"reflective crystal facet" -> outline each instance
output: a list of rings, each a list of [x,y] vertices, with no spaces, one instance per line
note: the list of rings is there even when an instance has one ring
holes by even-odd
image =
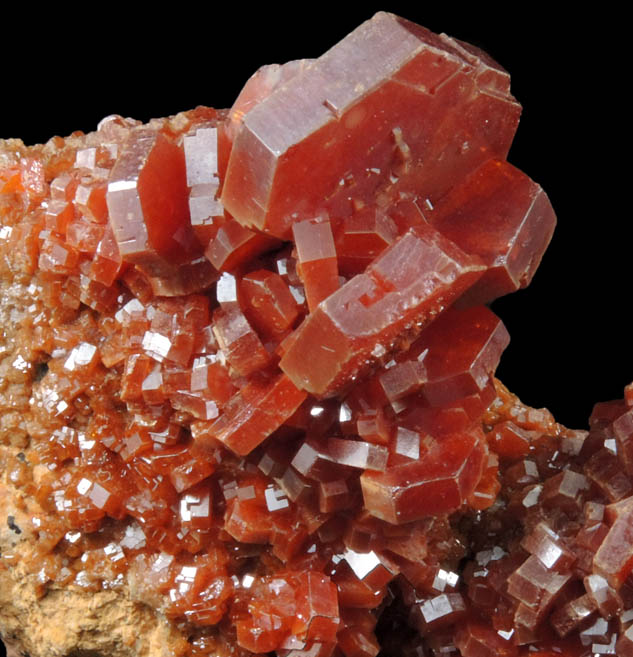
[[[426,452],[419,460],[389,467],[383,473],[367,471],[361,476],[361,482],[365,506],[372,515],[392,523],[401,524],[427,516],[450,512],[459,508],[465,500],[474,490],[482,474],[486,452],[481,434],[477,430],[467,434],[458,434],[445,437]]]
[[[0,540],[1,616],[26,631],[55,594],[70,606],[107,600],[108,612],[92,616],[101,628],[112,620],[113,652],[119,648],[118,604],[135,604],[145,619],[137,648],[154,636],[152,621],[161,624],[160,654],[302,657],[579,657],[633,653],[633,383],[625,388],[623,400],[596,404],[587,431],[561,427],[547,410],[526,407],[494,377],[509,336],[504,326],[485,304],[530,282],[551,236],[555,217],[543,189],[505,160],[521,109],[509,93],[509,76],[483,51],[381,12],[319,58],[262,67],[252,76],[229,111],[200,107],[146,124],[112,114],[90,134],[77,133],[31,147],[16,139],[0,141],[0,507],[7,510]],[[51,654],[98,652],[91,629],[80,645],[49,646]]]
[[[479,255],[489,268],[468,294],[469,302],[487,303],[500,296],[512,292],[529,284],[551,239],[556,221],[555,215],[547,196],[540,187],[519,170],[503,160],[488,160],[457,185],[433,207],[432,211],[425,210],[433,226],[467,252]]]
[[[379,13],[279,88],[243,116],[230,155],[222,197],[226,209],[244,225],[258,227],[281,237],[287,237],[297,206],[316,217],[324,209],[337,216],[351,215],[350,196],[364,202],[380,194],[391,195],[413,188],[434,203],[456,179],[490,157],[505,157],[517,125],[520,109],[508,91],[508,75],[482,53],[385,13]],[[300,182],[305,179],[312,181],[308,189]],[[422,124],[417,119],[418,115],[426,117]]]
[[[183,263],[195,248],[186,200],[186,177],[184,156],[182,150],[158,132],[147,130],[139,132],[127,143],[111,172],[108,184],[107,201],[110,220],[121,255],[125,260],[144,267],[147,271],[157,275],[169,270],[170,265]]]
[[[430,228],[421,226],[407,232],[377,258],[364,274],[357,275],[325,300],[308,316],[292,337],[279,364],[298,387],[318,396],[326,396],[348,386],[380,349],[391,350],[403,331],[416,331],[429,322],[443,305],[448,304],[473,283],[483,271],[477,260],[465,254]]]

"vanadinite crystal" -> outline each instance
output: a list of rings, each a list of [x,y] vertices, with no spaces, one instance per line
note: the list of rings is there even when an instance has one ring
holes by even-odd
[[[633,655],[633,396],[595,407],[588,432],[563,429],[547,411],[525,407],[493,377],[509,333],[486,303],[529,284],[552,236],[556,217],[542,187],[505,160],[521,113],[504,70],[479,49],[381,12],[317,59],[263,67],[249,80],[231,110],[197,109],[144,125],[114,115],[102,120],[97,131],[28,148],[15,141],[0,143],[0,262],[4,332],[1,345],[0,502],[11,495],[30,500],[28,523],[20,528],[9,514],[8,527],[30,541],[26,556],[2,545],[0,569],[32,583],[39,597],[61,588],[70,594],[109,591],[153,609],[182,640],[169,654],[301,657],[492,657]],[[78,642],[76,654],[94,654]]]

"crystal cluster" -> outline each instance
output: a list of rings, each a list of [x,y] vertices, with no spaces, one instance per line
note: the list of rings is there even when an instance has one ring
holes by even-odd
[[[8,445],[22,437],[24,450],[6,460],[6,479],[42,506],[28,529],[36,548],[25,566],[43,594],[52,586],[87,591],[128,587],[130,595],[166,616],[188,637],[185,654],[298,657],[445,657],[633,655],[633,392],[627,389],[624,401],[595,406],[590,432],[564,430],[547,412],[526,408],[493,378],[509,333],[486,304],[529,284],[552,235],[556,217],[542,188],[506,161],[521,109],[509,93],[509,75],[481,50],[381,12],[318,59],[263,67],[249,80],[229,112],[201,108],[144,125],[112,115],[94,132],[30,148],[8,144],[0,153],[0,267],[7,289],[22,289],[24,306],[3,356],[0,439]],[[19,555],[3,552],[2,567],[14,566]]]

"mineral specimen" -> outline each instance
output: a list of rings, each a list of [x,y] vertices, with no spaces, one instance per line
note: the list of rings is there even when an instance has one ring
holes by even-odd
[[[27,148],[15,139],[0,144],[0,266],[1,278],[0,493],[0,631],[35,657],[53,654],[239,656],[274,653],[280,657],[490,657],[633,655],[633,396],[595,407],[588,432],[564,429],[548,412],[526,407],[493,377],[509,333],[487,304],[530,283],[552,235],[556,217],[541,186],[505,160],[520,116],[506,72],[483,51],[386,13],[379,13],[317,59],[263,67],[249,80],[230,111],[200,108],[144,125],[112,115],[95,131]]]

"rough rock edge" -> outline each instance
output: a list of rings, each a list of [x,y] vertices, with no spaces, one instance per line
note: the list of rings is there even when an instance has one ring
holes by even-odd
[[[0,636],[7,645],[7,656],[54,657],[176,657],[187,654],[189,644],[186,637],[164,617],[146,605],[133,601],[127,583],[119,589],[94,593],[82,591],[76,586],[61,587],[50,586],[43,597],[40,593],[35,576],[30,574],[26,564],[35,543],[31,519],[36,515],[47,516],[39,504],[11,482],[6,464],[21,451],[28,462],[36,462],[37,458],[30,458],[29,440],[20,426],[10,438],[11,444],[0,444]],[[0,344],[3,348],[0,361],[14,358],[12,339],[17,330],[17,326],[33,299],[24,285],[0,280],[0,324],[3,328]],[[22,383],[4,380],[2,387],[22,385],[24,395],[30,395],[31,380]],[[19,555],[17,565],[8,568],[2,557],[12,553]],[[38,467],[33,469],[34,479],[38,478]]]
[[[28,459],[30,439],[23,422],[19,421],[7,444],[0,443],[0,639],[7,647],[7,657],[151,657],[177,657],[188,654],[189,646],[187,637],[180,632],[163,616],[149,607],[133,600],[127,583],[119,589],[95,593],[82,591],[77,587],[50,587],[44,596],[39,595],[33,575],[28,576],[25,561],[31,548],[29,539],[32,515],[47,515],[32,499],[25,500],[24,492],[9,483],[5,466],[8,457],[23,451]],[[15,358],[13,339],[19,318],[28,312],[26,308],[33,299],[27,290],[28,281],[12,282],[0,279],[0,361]],[[101,139],[96,131],[88,134],[76,133],[63,139],[54,136],[45,144],[26,146],[20,138],[0,139],[0,166],[15,166],[21,158],[34,153],[43,159],[54,158],[62,147],[70,151],[98,145]],[[175,132],[184,132],[194,120],[203,120],[209,108],[200,107],[174,116],[151,120],[147,125],[166,126]],[[25,394],[30,395],[30,382],[12,381],[0,381],[0,394],[7,386],[22,387]],[[17,566],[7,567],[1,555],[17,549],[19,556]],[[13,515],[15,524],[26,530],[18,535],[9,528],[6,519]],[[141,126],[140,122],[133,119],[120,119],[129,126]],[[6,433],[6,425],[0,427],[0,433]],[[0,417],[1,426],[7,418]]]
[[[0,636],[7,646],[7,657],[138,657],[185,657],[189,649],[187,638],[159,612],[132,599],[130,578],[116,590],[86,592],[72,585],[66,587],[50,586],[45,595],[41,596],[35,579],[25,564],[30,551],[31,519],[35,514],[47,515],[34,500],[26,498],[24,492],[10,482],[3,464],[20,451],[29,454],[27,432],[20,425],[7,446],[0,444],[0,556],[17,549],[21,557],[15,566],[8,568],[0,557]],[[17,322],[33,299],[23,284],[10,284],[0,279],[0,361],[14,356],[10,342]],[[498,396],[484,419],[484,425],[491,425],[530,411],[500,383],[496,381]],[[12,164],[36,147],[26,147],[20,139],[0,140],[0,166]],[[97,135],[91,133],[87,135],[75,135],[66,139],[66,146],[76,149],[96,143]],[[548,434],[559,436],[566,431],[551,418]],[[57,147],[54,139],[40,147],[43,155],[54,152]],[[9,515],[13,516],[15,525],[23,529],[21,535],[10,529],[6,520]],[[171,118],[175,126],[185,121],[184,114]],[[218,646],[218,656],[227,652]],[[20,386],[21,382],[8,382]]]
[[[73,586],[63,588],[51,587],[43,597],[39,597],[33,576],[26,577],[27,570],[22,561],[10,571],[0,563],[0,634],[8,645],[7,657],[126,657],[184,657],[188,652],[188,640],[167,619],[149,607],[131,599],[129,577],[124,585],[116,590],[87,593]],[[27,556],[30,519],[34,513],[44,513],[32,499],[24,500],[24,493],[7,481],[6,472],[0,484],[0,554],[17,548]],[[501,421],[529,413],[532,409],[523,404],[499,382],[495,380],[498,396],[483,419],[485,429]],[[561,437],[570,432],[551,418],[547,434]],[[19,447],[0,446],[0,465],[8,456],[18,454]],[[15,525],[26,530],[17,536],[4,520],[9,515],[13,515]]]
[[[116,591],[86,592],[72,586],[62,588],[50,586],[43,597],[39,591],[35,575],[29,574],[26,563],[35,542],[31,520],[34,515],[47,516],[46,512],[22,490],[9,481],[7,463],[20,452],[30,461],[29,438],[21,424],[9,435],[9,444],[0,444],[0,637],[7,647],[7,657],[178,657],[187,653],[189,644],[186,637],[165,618],[146,605],[133,601],[127,583]],[[27,307],[34,300],[23,283],[0,280],[0,361],[12,360],[15,356],[13,340],[19,321],[28,312]],[[31,380],[13,381],[7,377],[0,385],[3,393],[8,388],[20,388],[23,395],[30,395]],[[3,557],[11,553],[19,555],[16,566],[7,567]],[[11,147],[21,146],[19,140],[11,140]]]
[[[21,561],[10,570],[0,565],[0,633],[15,655],[25,651],[31,657],[101,657],[167,657],[186,654],[188,641],[169,621],[146,606],[132,600],[127,584],[115,591],[84,592],[75,587],[50,587],[43,597],[39,596],[33,576],[28,576],[25,564]],[[0,552],[4,554],[16,551],[24,558],[29,556],[30,517],[35,513],[43,513],[33,500],[25,501],[19,489],[4,481],[0,485],[0,518],[4,521],[9,515],[14,517],[14,524],[23,529],[18,535],[3,521],[0,527]],[[17,454],[18,448],[0,447],[0,463],[11,453]]]

